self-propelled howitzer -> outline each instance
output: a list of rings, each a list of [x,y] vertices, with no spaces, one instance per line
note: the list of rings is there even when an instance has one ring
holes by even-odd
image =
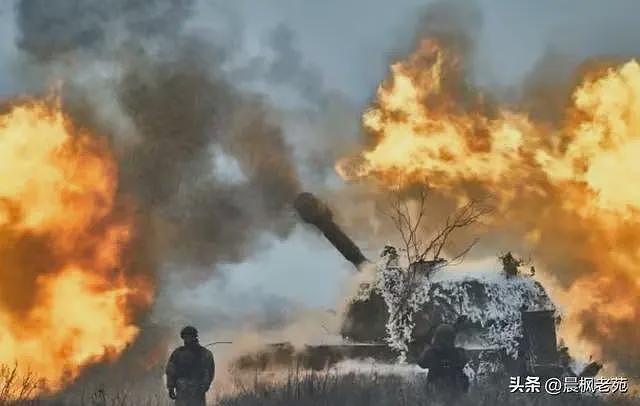
[[[458,320],[467,320],[459,326],[458,343],[469,350],[478,370],[491,367],[481,367],[482,357],[494,358],[490,363],[504,363],[510,370],[524,368],[531,369],[533,365],[552,374],[557,371],[558,361],[556,351],[555,326],[553,322],[555,306],[542,285],[532,277],[527,275],[508,276],[498,268],[477,272],[445,270],[440,262],[428,261],[409,265],[407,269],[422,272],[421,285],[417,288],[423,290],[424,302],[415,308],[411,318],[411,336],[406,343],[407,356],[410,361],[430,340],[435,327],[441,323],[454,323]],[[377,264],[377,280],[372,282],[363,292],[349,301],[341,330],[345,342],[394,346],[390,334],[394,321],[392,316],[397,314],[386,287],[395,283],[394,278],[401,279],[405,269],[398,264],[398,255],[394,247],[385,247]],[[364,263],[370,263],[358,247],[335,222],[330,208],[311,193],[302,193],[295,199],[294,206],[303,221],[316,227],[337,250],[359,270]],[[396,351],[400,346],[395,346],[390,352]]]

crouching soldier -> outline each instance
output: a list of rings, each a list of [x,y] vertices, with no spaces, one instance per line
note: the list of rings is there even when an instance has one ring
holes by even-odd
[[[213,380],[215,372],[215,365],[212,352],[199,344],[197,330],[190,325],[182,329],[180,334],[185,344],[174,350],[170,357],[166,367],[166,382],[170,398],[175,400],[175,406],[205,406],[205,394],[208,390]]]
[[[427,383],[430,388],[439,392],[444,392],[453,395],[465,393],[469,387],[469,380],[463,370],[468,361],[466,353],[464,349],[454,345],[456,333],[454,328],[450,325],[446,324],[441,324],[435,330],[431,345],[427,347],[417,362],[420,367],[428,369]]]

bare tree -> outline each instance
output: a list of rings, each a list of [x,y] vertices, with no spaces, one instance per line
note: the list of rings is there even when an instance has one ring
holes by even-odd
[[[420,190],[417,200],[417,209],[412,212],[411,208],[407,200],[402,198],[397,194],[393,196],[385,213],[391,220],[400,235],[403,246],[401,249],[405,254],[408,264],[428,262],[435,264],[442,261],[452,263],[462,260],[465,256],[477,242],[477,238],[462,249],[454,253],[447,259],[443,258],[444,252],[450,242],[452,235],[456,232],[477,222],[480,218],[489,213],[490,209],[478,200],[471,200],[445,218],[444,222],[438,230],[429,237],[425,237],[423,228],[426,217],[426,204],[429,192],[425,188]]]
[[[390,310],[390,321],[393,329],[406,330],[403,326],[407,325],[412,320],[412,303],[419,299],[414,295],[423,283],[419,275],[429,276],[433,270],[445,265],[462,261],[464,257],[477,242],[476,238],[461,249],[455,251],[444,259],[446,251],[451,251],[450,241],[453,235],[457,232],[475,223],[482,217],[490,212],[490,208],[476,200],[472,200],[455,210],[445,218],[435,232],[429,234],[425,227],[428,193],[428,189],[420,189],[419,196],[415,199],[416,207],[412,208],[407,200],[402,198],[398,193],[392,196],[388,209],[385,213],[392,221],[400,236],[403,245],[400,250],[404,253],[409,267],[398,276],[398,280],[393,283],[395,293],[391,303],[387,302]]]

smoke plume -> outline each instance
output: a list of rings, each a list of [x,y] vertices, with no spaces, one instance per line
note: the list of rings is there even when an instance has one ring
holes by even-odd
[[[89,1],[80,6],[74,1],[49,2],[26,0],[18,3],[19,45],[23,51],[58,74],[66,81],[65,103],[78,121],[88,126],[110,131],[118,155],[122,192],[133,195],[151,217],[151,234],[170,260],[208,267],[221,261],[230,262],[241,261],[257,235],[265,231],[285,236],[289,228],[290,218],[285,211],[298,190],[298,182],[280,126],[272,117],[268,106],[256,96],[241,93],[226,79],[222,69],[228,50],[189,34],[184,26],[196,4],[192,1]],[[236,179],[229,180],[229,174],[216,173],[216,160],[225,160],[239,170]],[[97,75],[99,69],[107,70],[100,78],[77,80],[86,69]],[[115,115],[121,124],[119,128],[112,122]],[[104,111],[115,111],[106,118]]]

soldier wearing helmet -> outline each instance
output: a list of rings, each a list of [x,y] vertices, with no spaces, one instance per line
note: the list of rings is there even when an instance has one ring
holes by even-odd
[[[455,347],[455,342],[456,332],[454,327],[448,324],[440,324],[436,329],[433,336],[431,345],[427,347],[417,362],[420,367],[428,369],[428,373],[427,377],[428,385],[435,389],[442,390],[454,394],[462,393],[467,391],[469,386],[469,380],[463,371],[464,367],[468,361],[465,350],[459,347]]]
[[[212,352],[199,344],[198,332],[193,326],[185,326],[179,334],[185,343],[173,351],[166,366],[166,383],[170,398],[175,400],[175,406],[205,406],[205,395],[213,380],[215,373],[215,364]]]

